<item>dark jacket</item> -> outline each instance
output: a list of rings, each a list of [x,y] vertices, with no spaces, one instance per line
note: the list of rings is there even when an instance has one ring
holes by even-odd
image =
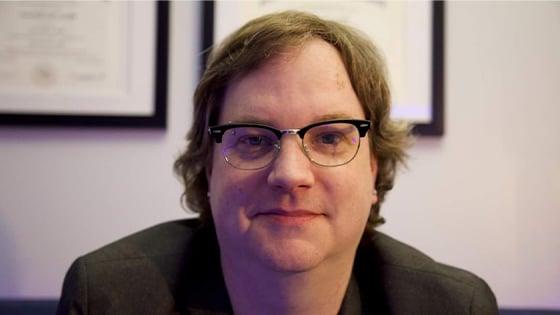
[[[77,259],[72,265],[65,278],[62,295],[57,314],[233,314],[220,266],[219,251],[213,227],[201,227],[197,218],[165,223],[134,234]],[[378,231],[371,238],[363,240],[358,249],[351,279],[339,314],[498,314],[495,297],[485,281],[468,272],[438,263],[412,247],[399,242]]]

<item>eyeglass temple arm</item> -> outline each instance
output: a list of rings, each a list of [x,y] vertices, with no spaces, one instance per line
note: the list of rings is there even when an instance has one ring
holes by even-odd
[[[369,129],[371,128],[371,122],[369,121],[362,121],[364,122],[359,122],[356,126],[359,132],[360,137],[364,137]]]
[[[223,134],[223,130],[219,129],[208,128],[208,131],[209,135],[215,139],[216,143],[220,143],[222,142]]]

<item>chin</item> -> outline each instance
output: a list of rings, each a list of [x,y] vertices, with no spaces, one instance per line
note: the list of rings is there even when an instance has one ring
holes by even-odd
[[[296,273],[308,271],[313,269],[320,265],[324,260],[325,256],[323,250],[314,245],[302,240],[286,240],[267,244],[258,249],[256,254],[264,265],[274,271],[286,273]]]

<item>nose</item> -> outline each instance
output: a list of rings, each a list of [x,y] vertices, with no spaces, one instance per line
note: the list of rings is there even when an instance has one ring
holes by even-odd
[[[270,172],[267,179],[268,184],[275,189],[287,192],[291,192],[298,189],[303,189],[311,187],[314,183],[315,179],[312,169],[313,165],[304,153],[297,135],[291,136],[283,136],[281,142],[281,148],[278,155],[272,163]]]

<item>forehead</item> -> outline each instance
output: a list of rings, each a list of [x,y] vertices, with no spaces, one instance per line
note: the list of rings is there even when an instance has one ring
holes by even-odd
[[[344,64],[337,49],[323,40],[313,39],[299,47],[285,50],[264,63],[255,70],[232,80],[226,89],[219,123],[247,121],[249,119],[276,125],[283,128],[290,128],[317,121],[323,116],[334,117],[339,116],[343,117],[364,118],[364,114],[359,101],[354,91]]]

